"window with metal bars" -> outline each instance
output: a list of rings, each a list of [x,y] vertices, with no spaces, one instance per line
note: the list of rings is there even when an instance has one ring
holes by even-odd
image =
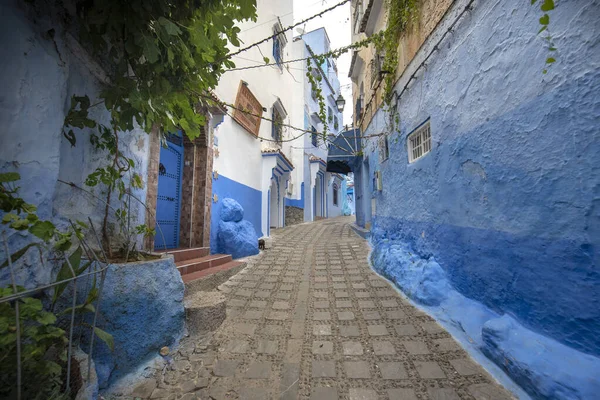
[[[424,156],[431,151],[431,137],[430,124],[428,120],[407,137],[407,148],[408,152],[409,164]]]
[[[282,127],[283,119],[275,106],[273,106],[272,109],[272,138],[278,142],[278,143],[282,141]]]
[[[276,63],[280,66],[281,66],[283,56],[282,55],[282,49],[281,42],[278,36],[273,37],[273,56],[275,60]]]

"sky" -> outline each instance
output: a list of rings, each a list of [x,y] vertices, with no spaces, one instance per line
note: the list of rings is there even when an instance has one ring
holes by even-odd
[[[334,49],[352,44],[351,43],[350,2],[326,13],[322,16],[307,22],[303,27],[306,33],[324,26],[331,41],[331,48]],[[352,90],[351,81],[348,77],[348,73],[351,59],[351,51],[337,59],[338,75],[341,86],[341,92],[346,101],[346,105],[343,114],[344,124],[352,125]],[[293,0],[294,4],[294,24],[299,22],[305,19],[337,4],[341,0]],[[300,27],[294,29],[293,36],[298,36]]]

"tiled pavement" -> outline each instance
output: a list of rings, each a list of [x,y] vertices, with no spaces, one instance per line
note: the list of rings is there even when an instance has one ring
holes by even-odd
[[[369,245],[350,229],[351,218],[338,218],[285,228],[274,233],[274,246],[250,262],[247,268],[219,288],[227,295],[227,320],[211,338],[187,338],[175,358],[174,368],[151,394],[152,398],[215,399],[347,399],[356,400],[389,399],[450,400],[455,399],[500,400],[513,398],[464,352],[450,335],[431,318],[412,306],[370,269],[367,260]]]

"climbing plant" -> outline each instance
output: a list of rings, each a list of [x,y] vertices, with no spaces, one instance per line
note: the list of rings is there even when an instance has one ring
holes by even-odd
[[[327,107],[323,93],[322,87],[322,82],[323,78],[321,74],[322,67],[328,59],[336,60],[342,55],[348,52],[366,47],[371,43],[381,40],[384,32],[378,32],[368,38],[340,48],[321,54],[315,54],[311,52],[311,56],[306,58],[306,62],[307,68],[306,75],[311,86],[311,89],[319,106],[319,110],[318,115],[323,125],[323,129],[321,133],[323,142],[327,142],[328,124],[328,120]]]
[[[142,188],[142,178],[134,172],[135,161],[125,156],[119,145],[120,137],[138,126],[147,132],[156,129],[162,134],[182,129],[190,139],[197,138],[206,119],[200,109],[205,100],[197,94],[208,92],[216,86],[221,75],[227,69],[235,66],[228,56],[228,45],[239,46],[238,34],[240,30],[234,23],[245,20],[256,20],[256,0],[159,0],[150,2],[142,0],[109,0],[103,1],[85,0],[76,2],[75,13],[64,11],[69,27],[74,27],[80,32],[80,42],[85,45],[107,74],[96,102],[92,104],[88,94],[83,93],[73,97],[70,109],[65,119],[63,133],[72,146],[77,144],[76,128],[93,130],[89,140],[95,149],[107,152],[107,164],[99,167],[88,176],[84,183],[90,188],[101,186],[105,193],[102,234],[105,250],[112,256],[113,247],[109,230],[109,216],[112,210],[126,240],[120,246],[126,260],[137,253],[131,245],[131,233],[150,235],[156,233],[145,225],[130,226],[129,201],[125,202],[124,196],[131,196],[131,189]],[[110,114],[110,125],[106,126],[90,117],[90,109],[99,106],[105,107]],[[118,207],[113,206],[114,197],[119,201]]]
[[[63,383],[67,358],[67,333],[60,326],[61,318],[65,318],[73,312],[80,315],[96,312],[93,303],[98,300],[99,291],[94,282],[83,303],[71,308],[58,309],[58,304],[68,285],[68,281],[74,274],[78,276],[89,270],[91,261],[83,262],[83,250],[80,246],[71,252],[72,240],[84,238],[83,230],[88,228],[85,223],[78,221],[65,231],[59,229],[50,221],[41,219],[37,214],[37,207],[27,202],[19,196],[19,185],[20,176],[17,172],[0,173],[0,209],[3,213],[2,222],[3,232],[30,232],[28,244],[18,250],[6,255],[6,260],[0,265],[0,269],[10,268],[32,248],[38,248],[40,252],[40,263],[44,268],[42,250],[53,253],[55,257],[65,259],[56,276],[49,304],[44,305],[40,299],[32,295],[24,296],[14,300],[0,303],[0,398],[16,398],[17,358],[19,354],[17,344],[20,339],[20,361],[23,386],[22,398],[31,399],[58,399],[67,398],[62,394],[71,388],[63,388]],[[114,340],[110,334],[95,326],[94,334],[112,349]],[[15,295],[26,289],[15,285],[15,287],[0,288],[0,298]]]
[[[238,34],[240,30],[234,23],[245,20],[256,20],[256,0],[158,0],[154,1],[136,0],[125,1],[117,0],[76,0],[76,13],[69,16],[80,33],[80,41],[88,47],[107,73],[108,77],[103,85],[99,98],[110,112],[115,128],[121,131],[132,130],[136,124],[148,132],[155,126],[164,132],[171,132],[181,128],[192,140],[199,135],[205,118],[203,114],[196,112],[200,100],[195,93],[208,91],[217,85],[220,75],[235,64],[227,57],[229,44],[239,46]],[[82,113],[91,104],[79,102]],[[71,134],[68,140],[75,140]]]
[[[418,19],[420,0],[386,0],[386,4],[388,12],[386,27],[383,31],[383,35],[375,41],[375,48],[377,53],[383,55],[383,59],[381,63],[381,70],[384,75],[384,85],[383,98],[385,103],[389,106],[391,101],[395,83],[396,73],[398,66],[398,46],[402,35],[406,34]]]
[[[545,62],[546,66],[542,71],[545,75],[548,71],[548,67],[552,65],[556,60],[556,59],[553,55],[557,49],[554,44],[553,39],[549,32],[548,28],[550,23],[550,17],[548,13],[554,9],[555,5],[553,0],[545,0],[541,1],[535,0],[531,0],[531,5],[539,4],[540,9],[544,14],[539,18],[539,22],[541,27],[537,34],[545,33],[544,39],[548,47],[548,55]]]

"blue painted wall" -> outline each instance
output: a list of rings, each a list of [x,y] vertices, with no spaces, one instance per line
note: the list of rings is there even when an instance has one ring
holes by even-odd
[[[537,36],[537,11],[519,0],[477,3],[444,41],[399,101],[400,129],[398,140],[390,140],[390,158],[379,165],[375,143],[367,143],[365,151],[371,173],[381,169],[383,176],[383,192],[375,192],[376,208],[372,233],[375,250],[384,251],[385,243],[404,243],[423,260],[434,259],[442,267],[451,285],[461,294],[482,304],[497,313],[511,315],[528,330],[542,334],[574,349],[598,357],[600,352],[600,274],[598,270],[600,249],[600,39],[600,5],[598,1],[559,2],[551,17],[553,38],[559,51],[556,62],[545,76],[542,71],[547,53],[542,39]],[[412,165],[407,162],[406,135],[430,117],[433,150]],[[368,219],[368,207],[358,185],[372,185],[365,178],[363,171],[356,171],[357,221],[362,226]],[[364,134],[378,133],[385,125],[386,117],[381,110]]]
[[[221,200],[225,198],[231,198],[236,200],[244,209],[244,219],[252,223],[259,237],[263,236],[261,226],[261,201],[262,203],[261,191],[254,189],[230,179],[220,174],[217,179],[213,179],[212,188],[213,195],[216,194],[219,200],[215,203],[212,203],[210,244],[212,254],[219,252],[217,248],[218,227],[220,219],[221,206]]]
[[[302,182],[301,185],[300,191],[301,195],[301,199],[293,199],[285,198],[285,206],[291,206],[300,208],[304,209],[304,201],[305,197],[304,192],[304,182]]]

